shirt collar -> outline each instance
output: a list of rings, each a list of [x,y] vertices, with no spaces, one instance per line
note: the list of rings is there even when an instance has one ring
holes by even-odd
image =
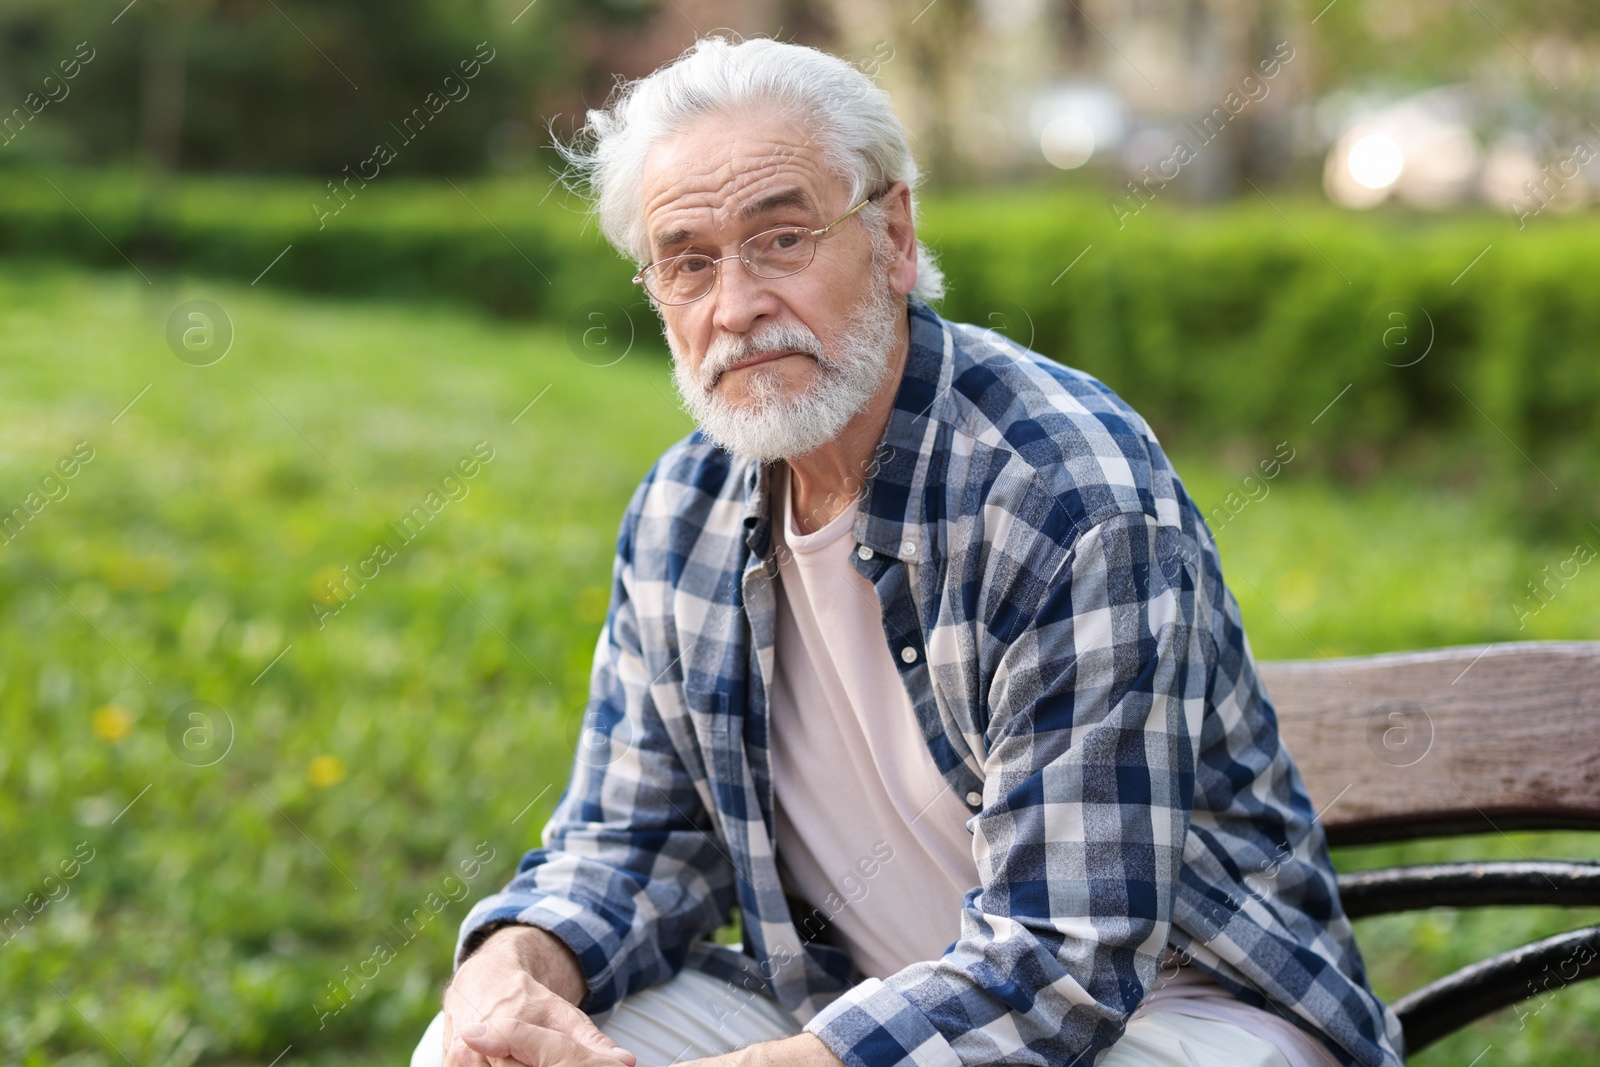
[[[909,348],[890,416],[875,456],[873,472],[866,482],[852,532],[858,542],[875,553],[910,563],[923,563],[938,546],[928,544],[917,503],[924,496],[938,422],[948,420],[953,338],[944,320],[919,298],[908,296]],[[743,523],[755,566],[767,556],[771,543],[771,494],[775,484],[774,465],[742,460],[746,496]]]

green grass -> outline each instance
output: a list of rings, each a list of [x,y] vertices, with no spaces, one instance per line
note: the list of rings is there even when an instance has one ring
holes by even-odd
[[[270,1064],[359,1064],[402,1063],[435,1008],[459,922],[472,901],[505,883],[562,790],[606,598],[616,526],[629,494],[658,453],[690,427],[672,402],[667,364],[647,320],[627,357],[602,368],[575,357],[562,330],[503,324],[435,305],[329,302],[248,288],[1,264],[0,508],[11,509],[81,440],[95,455],[0,553],[0,841],[0,916],[28,900],[78,847],[94,856],[0,952],[0,1062],[31,1064]],[[1592,637],[1600,620],[1600,582],[1585,573],[1519,634],[1509,604],[1523,583],[1570,552],[1568,544],[1530,543],[1481,502],[1393,471],[1357,489],[1316,482],[1295,462],[1217,534],[1258,657],[1297,658],[1501,639]],[[1525,933],[1549,933],[1576,920],[1542,913],[1531,916],[1425,914],[1359,925],[1379,991],[1387,997]],[[1417,1059],[1422,1065],[1466,1063],[1492,1042],[1495,1064],[1593,1058],[1600,986],[1563,992],[1522,1029],[1509,1013]],[[193,296],[224,305],[238,336],[216,365],[196,368],[173,358],[162,335],[169,311]],[[1259,453],[1175,456],[1192,492],[1209,511],[1273,448],[1263,440]],[[480,441],[494,455],[412,543],[401,546],[391,529]],[[369,557],[380,539],[398,552],[330,618],[326,579]],[[223,708],[233,736],[221,758],[222,733],[196,734],[186,763],[180,707],[195,699]],[[319,1012],[337,1005],[329,985],[358,972],[383,944],[394,955],[319,1028]],[[1482,842],[1505,853],[1594,854],[1581,837]],[[1423,857],[1416,849],[1340,854],[1343,866]],[[495,855],[465,888],[453,880],[481,843]],[[420,933],[409,939],[400,924],[421,909]],[[1450,842],[1426,853],[1443,856],[1481,842]]]

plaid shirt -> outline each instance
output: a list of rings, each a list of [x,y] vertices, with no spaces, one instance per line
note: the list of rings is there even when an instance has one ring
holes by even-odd
[[[785,893],[775,864],[767,699],[773,676],[776,562],[770,532],[770,469],[719,450],[697,431],[664,453],[632,496],[617,538],[610,609],[596,651],[583,732],[570,781],[540,839],[504,890],[475,904],[461,926],[457,965],[494,929],[511,922],[545,927],[573,949],[588,981],[582,1009],[592,1014],[691,965],[777,999],[851,1067],[937,1067],[1090,1063],[1119,1037],[1170,945],[1246,1002],[1279,1012],[1323,1039],[1333,1063],[1399,1065],[1399,1021],[1370,991],[1313,808],[1277,727],[1208,529],[1146,423],[1100,381],[970,325],[951,323],[911,297],[908,362],[853,525],[853,566],[877,588],[885,633],[934,762],[967,808],[980,884],[964,894],[959,935],[942,956],[866,980],[842,949],[796,928],[804,904]],[[739,907],[744,951],[708,938]]]

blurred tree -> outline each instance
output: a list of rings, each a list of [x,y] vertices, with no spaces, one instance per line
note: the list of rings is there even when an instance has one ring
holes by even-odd
[[[1321,40],[1320,79],[1323,89],[1373,79],[1414,88],[1473,79],[1492,65],[1517,70],[1518,77],[1555,82],[1544,87],[1561,93],[1579,87],[1560,76],[1569,72],[1562,54],[1588,53],[1588,78],[1594,78],[1596,51],[1600,46],[1600,7],[1591,0],[1547,0],[1536,5],[1506,0],[1475,0],[1467,4],[1438,3],[1433,0],[1348,0],[1322,8],[1326,0],[1307,0]]]
[[[8,154],[97,164],[141,158],[159,166],[247,172],[311,171],[333,174],[370,156],[377,141],[404,145],[390,166],[395,172],[471,172],[485,165],[491,128],[506,119],[537,123],[540,101],[574,75],[562,45],[559,17],[568,4],[546,1],[528,7],[502,0],[142,0],[112,16],[103,0],[13,0],[0,15],[0,94],[19,101],[82,40],[97,52],[75,83],[72,103],[39,118],[52,126],[52,135],[8,144]],[[436,120],[412,141],[398,131],[419,107]],[[477,60],[477,77],[464,79],[460,64]],[[443,79],[453,75],[462,86],[448,99]]]
[[[927,5],[903,33],[910,66],[925,86],[925,159],[933,176],[948,185],[963,184],[972,177],[971,161],[962,147],[967,132],[957,118],[972,93],[970,43],[977,25],[977,0],[945,0]]]
[[[1590,0],[1552,0],[1539,6],[1492,0],[1457,6],[1432,0],[1094,0],[389,0],[113,0],[7,0],[0,10],[0,116],[16,116],[0,147],[0,166],[30,158],[92,165],[141,159],[157,167],[246,172],[303,172],[333,177],[369,158],[380,140],[401,148],[384,171],[439,174],[526,168],[545,144],[547,123],[568,134],[588,108],[602,105],[617,80],[642,76],[711,30],[773,35],[853,55],[891,90],[938,185],[1013,176],[1043,165],[1036,148],[1018,142],[1006,124],[1047,82],[1089,80],[1114,88],[1142,115],[1176,127],[1217,104],[1280,40],[1290,40],[1298,56],[1266,100],[1243,111],[1186,177],[1182,194],[1209,199],[1280,174],[1293,120],[1286,106],[1348,87],[1388,94],[1465,81],[1529,114],[1566,116],[1551,129],[1586,130],[1600,92],[1600,5]],[[481,43],[495,58],[414,138],[399,131]],[[64,96],[32,114],[15,112],[81,43],[93,53]]]

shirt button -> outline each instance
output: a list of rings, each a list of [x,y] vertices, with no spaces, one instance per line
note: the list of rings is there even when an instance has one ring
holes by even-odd
[[[860,559],[865,560],[869,560],[873,557],[874,553],[872,549],[864,544],[858,546],[857,554]]]
[[[908,664],[915,662],[918,655],[917,650],[911,646],[902,647],[901,654],[901,659]]]
[[[970,791],[966,796],[967,803],[972,806],[979,806],[982,801],[982,797],[980,793],[976,791]]]
[[[902,544],[903,553],[908,556],[916,555],[916,547],[915,542],[907,541]]]

